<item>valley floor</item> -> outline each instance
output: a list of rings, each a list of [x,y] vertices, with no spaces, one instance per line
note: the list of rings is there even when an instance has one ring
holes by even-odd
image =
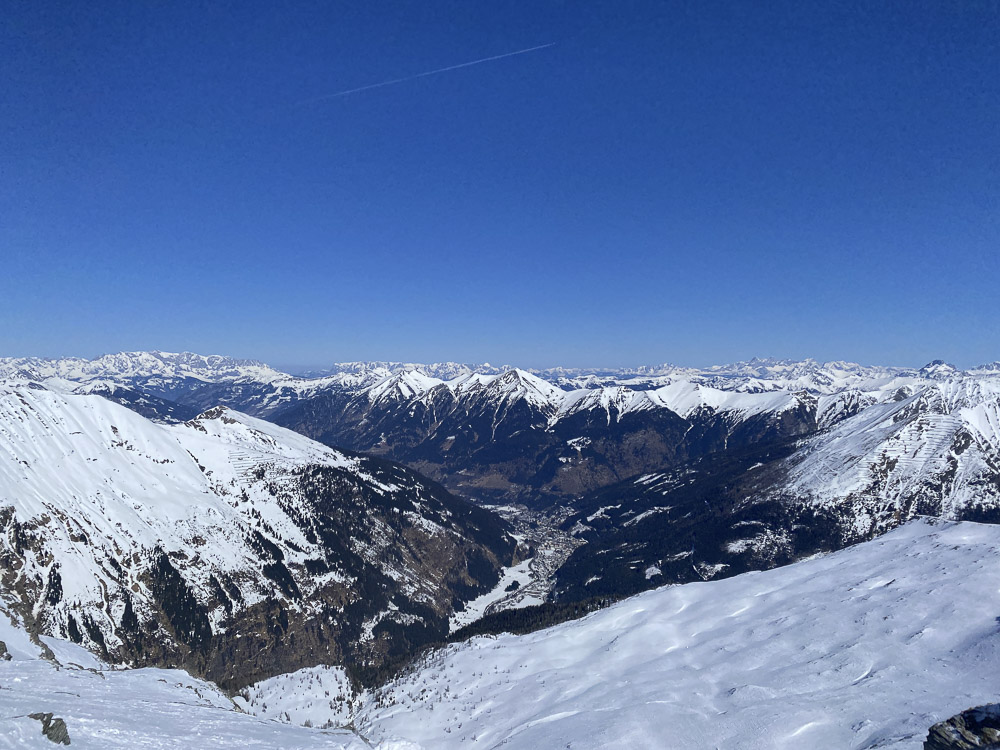
[[[555,584],[555,573],[582,541],[560,528],[569,511],[557,510],[545,513],[533,510],[521,505],[487,506],[487,509],[497,513],[510,525],[513,535],[520,544],[533,550],[532,556],[518,565],[505,570],[496,587],[466,605],[464,610],[453,614],[449,629],[454,632],[488,614],[540,604],[546,601]]]

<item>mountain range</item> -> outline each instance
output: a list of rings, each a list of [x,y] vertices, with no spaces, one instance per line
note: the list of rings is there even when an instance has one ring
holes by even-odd
[[[703,716],[733,716],[708,725],[674,715],[680,743],[753,747],[754,729],[739,716],[768,715],[767,735],[786,732],[788,741],[869,747],[908,746],[921,729],[942,718],[924,697],[885,706],[922,714],[901,724],[855,720],[856,704],[833,697],[846,687],[829,676],[845,669],[877,696],[894,687],[891,667],[869,655],[922,642],[908,680],[941,654],[986,654],[986,636],[951,625],[960,641],[934,641],[936,624],[956,620],[961,576],[979,575],[996,544],[986,524],[1000,524],[1000,364],[960,370],[938,360],[918,369],[762,359],[703,369],[662,366],[625,370],[538,370],[463,364],[345,363],[313,377],[292,376],[253,360],[142,351],[84,359],[0,359],[0,606],[17,626],[11,636],[48,659],[84,646],[100,665],[172,667],[216,684],[247,714],[355,727],[387,748],[412,748],[398,734],[439,748],[464,743],[532,747],[572,734],[574,746],[600,746],[602,704],[627,718],[607,731],[635,732],[639,747],[667,729],[636,714],[632,707],[680,699],[641,689],[615,703],[605,676],[626,669],[629,684],[644,684],[644,641],[664,646],[649,679],[669,672],[684,686],[686,669],[712,678]],[[864,622],[875,607],[888,625],[858,630],[857,638],[756,683],[753,652],[738,649],[761,631],[774,659],[795,662],[788,650],[823,641],[820,633],[844,607]],[[812,667],[823,676],[822,702],[841,706],[839,718],[812,718],[806,700]],[[522,638],[465,642],[470,633],[528,632],[553,623],[554,629]],[[721,641],[742,667],[718,665],[709,652]],[[537,712],[503,699],[509,690],[536,696]],[[992,696],[964,688],[952,712]],[[422,650],[451,640],[458,643],[413,662]],[[597,682],[580,678],[589,665],[602,665]],[[204,705],[231,711],[221,692]],[[942,595],[952,610],[927,609]],[[671,642],[696,661],[677,660]],[[337,735],[344,746],[355,746],[355,735]],[[573,697],[576,683],[594,700]],[[832,670],[828,654],[845,654]],[[814,602],[794,615],[797,600]]]
[[[111,355],[92,360],[0,359],[0,376],[62,392],[98,394],[162,423],[176,422],[221,405],[273,422],[332,447],[378,456],[406,465],[476,504],[523,504],[539,512],[561,516],[565,531],[583,542],[556,574],[555,596],[577,600],[771,566],[875,536],[918,514],[996,521],[1000,499],[1000,369],[995,363],[964,371],[938,360],[917,368],[763,359],[698,369],[665,365],[619,370],[537,370],[451,363],[350,362],[311,378],[290,376],[259,362],[185,353],[140,352]]]

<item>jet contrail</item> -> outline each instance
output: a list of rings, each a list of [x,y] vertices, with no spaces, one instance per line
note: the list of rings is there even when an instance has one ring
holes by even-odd
[[[336,98],[365,91],[388,86],[450,71],[527,53],[555,46],[555,42],[480,59],[424,72],[409,76],[345,90],[331,94],[300,101],[299,104],[309,103]]]

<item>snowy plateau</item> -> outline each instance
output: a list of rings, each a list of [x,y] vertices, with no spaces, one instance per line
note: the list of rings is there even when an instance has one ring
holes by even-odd
[[[842,362],[759,360],[699,369],[661,365],[624,370],[522,369],[484,365],[350,362],[304,376],[284,373],[260,362],[186,353],[136,352],[86,359],[0,359],[0,641],[0,747],[51,747],[42,730],[61,718],[75,746],[89,747],[436,748],[920,748],[931,726],[971,707],[996,702],[1000,691],[1000,366],[960,370],[938,360],[922,368],[871,367]]]

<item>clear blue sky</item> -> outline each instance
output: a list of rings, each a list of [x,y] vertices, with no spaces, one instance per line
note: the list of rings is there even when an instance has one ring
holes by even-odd
[[[1000,355],[1000,2],[811,2],[432,2],[34,2],[5,2],[0,34],[0,355],[92,355],[125,349],[179,349],[257,357],[279,364],[320,364],[349,359],[493,361],[525,365],[623,365],[666,361],[697,365],[761,356],[835,358],[913,366],[939,356],[966,367]],[[347,95],[320,99],[335,93],[554,42],[552,47]]]

